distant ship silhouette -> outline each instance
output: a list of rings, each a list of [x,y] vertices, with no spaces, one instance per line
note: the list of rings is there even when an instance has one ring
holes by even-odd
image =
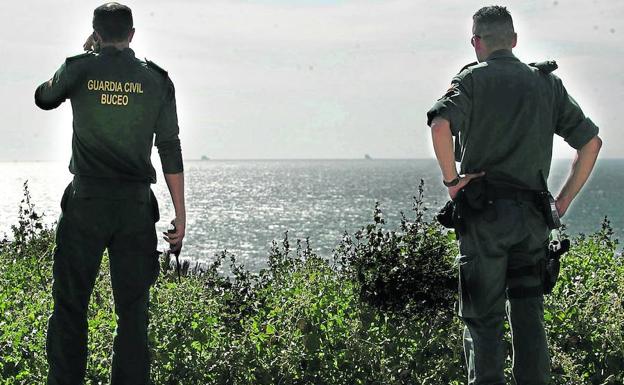
[[[365,154],[364,157],[366,160],[373,160],[373,159],[369,154]]]

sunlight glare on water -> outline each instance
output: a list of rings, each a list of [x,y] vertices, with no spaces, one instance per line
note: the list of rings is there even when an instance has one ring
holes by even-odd
[[[294,246],[295,238],[310,238],[312,249],[328,257],[345,231],[353,232],[371,222],[375,201],[380,201],[388,225],[395,228],[400,222],[400,210],[411,216],[412,197],[418,193],[418,184],[421,178],[425,180],[425,203],[428,208],[427,218],[446,201],[446,192],[441,183],[437,163],[433,160],[322,160],[268,161],[187,161],[185,165],[187,213],[187,235],[183,255],[194,260],[211,260],[215,254],[225,249],[233,253],[252,270],[264,266],[272,239],[280,241],[287,230]],[[10,232],[10,225],[15,224],[24,181],[28,179],[33,202],[39,211],[45,213],[45,222],[52,224],[60,213],[59,202],[64,189],[72,178],[64,162],[23,162],[18,163],[0,163],[0,171],[7,181],[3,187],[3,198],[0,202],[0,234]],[[603,217],[608,214],[618,237],[622,239],[624,206],[617,198],[624,185],[624,161],[618,160],[601,160],[592,179],[581,194],[565,219],[571,234],[592,232],[598,229]],[[159,175],[159,181],[153,188],[160,203],[161,219],[157,226],[159,231],[164,231],[174,212],[163,177]],[[550,182],[551,188],[556,191],[567,175],[570,161],[554,161]],[[158,248],[165,249],[165,243],[161,240]]]

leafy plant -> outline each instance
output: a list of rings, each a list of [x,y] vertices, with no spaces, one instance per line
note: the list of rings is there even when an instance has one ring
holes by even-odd
[[[587,237],[582,235],[574,240],[575,247],[562,260],[562,270],[560,276],[560,283],[556,286],[552,295],[546,298],[545,309],[545,318],[551,346],[556,384],[582,383],[587,384],[624,384],[624,303],[621,295],[624,291],[624,259],[616,254],[618,241],[613,238],[613,230],[606,216],[599,231]]]
[[[454,234],[425,219],[426,208],[422,204],[423,184],[415,198],[412,217],[404,215],[397,230],[387,230],[381,208],[376,204],[372,222],[353,234],[344,234],[329,260],[314,254],[309,240],[291,240],[286,232],[281,242],[274,242],[269,250],[267,268],[252,274],[225,250],[208,265],[187,266],[180,282],[169,262],[163,260],[162,272],[151,292],[149,340],[152,358],[152,377],[154,384],[272,384],[330,384],[334,385],[368,384],[462,384],[465,378],[461,337],[462,324],[453,311],[456,287],[454,257],[457,252]],[[624,354],[623,319],[624,266],[607,219],[596,234],[576,237],[572,250],[563,259],[561,278],[552,296],[546,298],[546,317],[556,384],[622,384]],[[0,385],[44,383],[47,367],[45,356],[45,334],[52,305],[51,288],[54,233],[35,211],[25,184],[25,197],[11,238],[0,243]],[[89,306],[89,352],[86,384],[107,384],[111,365],[112,335],[116,324],[106,255]],[[230,274],[218,273],[226,266]]]

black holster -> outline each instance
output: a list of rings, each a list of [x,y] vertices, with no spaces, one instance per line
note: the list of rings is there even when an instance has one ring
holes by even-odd
[[[473,180],[460,190],[454,200],[448,201],[445,205],[439,212],[436,217],[442,226],[455,229],[457,233],[461,235],[465,232],[466,224],[466,220],[484,211],[489,207],[487,193],[486,181],[482,178],[478,178]]]
[[[570,249],[570,239],[565,239],[560,242],[558,241],[551,241],[548,245],[548,254],[542,276],[543,288],[544,294],[550,294],[555,286],[559,276],[560,268],[560,257]]]
[[[488,184],[485,178],[476,178],[471,181],[462,189],[458,193],[455,200],[456,211],[454,217],[457,232],[461,235],[465,232],[467,222],[476,217],[482,215],[486,219],[490,221],[496,219],[496,211],[489,196]]]
[[[446,228],[453,229],[460,235],[464,233],[466,224],[465,223],[464,212],[465,208],[460,204],[457,198],[455,200],[451,200],[447,201],[444,207],[440,210],[436,216],[437,220],[442,226]]]
[[[543,191],[538,194],[539,201],[539,205],[544,215],[546,222],[548,226],[551,230],[561,227],[561,223],[559,214],[555,204],[555,200],[549,191]]]
[[[453,221],[453,217],[455,209],[455,202],[451,200],[446,202],[444,207],[437,213],[436,218],[441,225],[446,228],[456,228]]]
[[[444,207],[437,213],[436,218],[441,225],[446,228],[453,229],[459,234],[463,234],[465,231],[465,222],[463,214],[463,209],[458,203],[457,197],[455,200],[451,200],[447,201]]]

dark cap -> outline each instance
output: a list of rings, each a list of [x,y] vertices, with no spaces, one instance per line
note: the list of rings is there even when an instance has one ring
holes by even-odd
[[[93,28],[101,37],[104,42],[115,42],[125,40],[133,27],[133,21],[131,9],[124,5],[114,2],[109,2],[98,7],[94,10],[93,21]]]

